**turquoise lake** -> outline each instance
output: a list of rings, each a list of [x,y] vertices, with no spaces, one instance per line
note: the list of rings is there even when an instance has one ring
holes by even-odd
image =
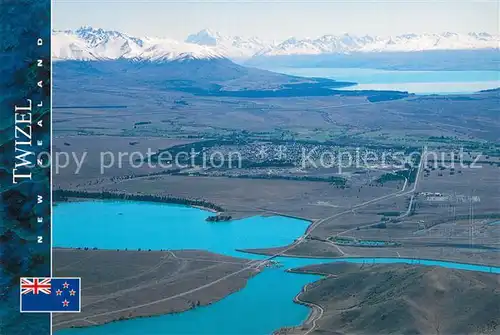
[[[280,269],[273,268],[266,270],[249,281],[244,289],[208,306],[201,307],[178,314],[172,314],[148,318],[116,322],[91,328],[71,329],[56,332],[56,334],[95,335],[134,334],[142,335],[157,334],[246,334],[250,335],[261,334],[270,334],[281,327],[289,325],[298,325],[308,317],[309,309],[301,305],[293,303],[292,299],[307,283],[317,280],[319,276],[309,275],[289,274]]]
[[[282,217],[256,217],[230,222],[209,223],[204,220],[213,213],[194,208],[155,203],[119,201],[90,201],[86,202],[62,203],[54,207],[53,243],[57,247],[96,247],[104,249],[203,249],[232,256],[256,259],[262,259],[266,257],[237,252],[236,248],[255,248],[286,245],[302,235],[309,223],[304,221]],[[467,270],[500,273],[500,268],[429,260],[419,260],[399,258],[355,258],[323,259],[278,257],[283,268],[268,268],[248,281],[246,287],[211,305],[197,308],[182,313],[122,321],[88,328],[60,330],[56,334],[81,335],[148,334],[270,334],[281,327],[300,325],[308,316],[309,308],[293,303],[293,298],[305,284],[318,280],[319,276],[287,273],[285,269],[326,262],[377,263],[397,263],[434,265]],[[85,212],[85,217],[76,214]]]
[[[214,213],[191,207],[144,202],[89,201],[87,202],[74,202],[59,204],[54,209],[53,241],[55,247],[84,247],[104,249],[151,249],[155,250],[166,249],[201,249],[232,256],[243,257],[235,249],[275,247],[289,244],[302,235],[310,224],[306,221],[282,217],[257,217],[229,222],[206,222],[205,219]],[[84,217],[75,215],[75,213],[85,213]],[[243,255],[247,258],[253,257],[249,254]]]
[[[358,85],[342,88],[346,90],[393,90],[406,91],[417,94],[460,94],[473,93],[482,90],[500,87],[500,71],[399,71],[359,68],[273,68],[267,70],[293,75],[308,77],[320,77],[334,79],[340,81],[349,81],[358,83]]]

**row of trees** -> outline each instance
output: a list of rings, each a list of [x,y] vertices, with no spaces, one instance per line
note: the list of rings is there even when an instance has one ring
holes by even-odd
[[[222,207],[202,199],[191,199],[168,196],[156,195],[129,194],[127,193],[101,192],[93,192],[70,190],[55,190],[53,193],[53,199],[60,202],[67,201],[71,198],[83,198],[107,200],[115,199],[157,202],[201,207],[211,209],[221,213],[225,210]]]

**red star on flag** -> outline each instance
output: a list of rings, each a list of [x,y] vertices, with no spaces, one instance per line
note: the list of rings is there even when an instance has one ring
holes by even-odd
[[[65,289],[69,288],[69,285],[66,281],[63,285],[64,290]]]
[[[76,291],[72,289],[69,291],[70,295],[70,296],[74,296],[76,293]]]
[[[63,307],[68,307],[69,303],[70,302],[65,299],[62,303],[63,305]]]
[[[59,288],[56,292],[57,297],[58,296],[62,295],[62,292]]]

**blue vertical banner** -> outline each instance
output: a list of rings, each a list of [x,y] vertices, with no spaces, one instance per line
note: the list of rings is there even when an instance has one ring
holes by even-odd
[[[50,313],[32,314],[20,312],[20,277],[51,277],[51,236],[50,232],[51,188],[50,150],[51,143],[51,0],[0,0],[0,183],[1,187],[0,236],[0,335],[19,334],[50,334]]]

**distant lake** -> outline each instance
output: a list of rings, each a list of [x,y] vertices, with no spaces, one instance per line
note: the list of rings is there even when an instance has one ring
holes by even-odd
[[[500,71],[400,71],[359,68],[293,68],[268,68],[270,71],[305,77],[320,77],[334,79],[340,81],[349,81],[359,83],[356,85],[342,89],[347,90],[390,90],[407,91],[411,93],[422,94],[462,94],[473,93],[482,90],[500,87]]]

